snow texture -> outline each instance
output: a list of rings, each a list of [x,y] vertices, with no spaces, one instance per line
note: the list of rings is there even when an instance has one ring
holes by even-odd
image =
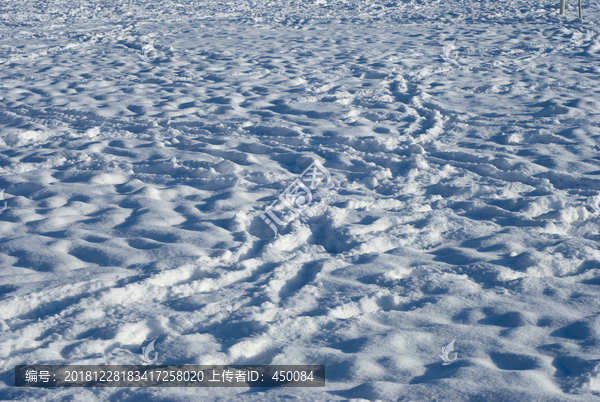
[[[5,0],[0,3],[0,184],[7,207],[0,215],[0,399],[36,401],[517,401],[600,401],[600,215],[595,197],[600,191],[600,3],[584,0],[584,21],[577,19],[576,0],[567,0],[567,16],[558,15],[559,0],[411,0],[161,1],[121,0]],[[159,364],[325,364],[328,382],[325,388],[84,388],[39,389],[14,387],[15,364],[141,364],[142,348],[154,340]],[[260,216],[316,160],[331,174],[331,184],[312,193],[314,209],[274,233]],[[443,366],[442,349],[455,339],[456,362]]]

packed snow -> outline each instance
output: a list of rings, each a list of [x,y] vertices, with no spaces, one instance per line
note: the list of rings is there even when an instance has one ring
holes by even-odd
[[[234,1],[106,0],[5,0],[0,3],[0,285],[0,399],[38,401],[522,401],[600,401],[600,2],[583,0],[583,20],[579,20],[576,0],[567,0],[567,15],[558,15],[559,0],[385,0],[238,0]],[[15,388],[16,364],[142,364],[142,349],[154,341],[156,364],[293,364],[326,365],[325,388]],[[286,212],[283,199],[311,166],[322,177],[303,199],[287,198],[302,207],[280,225],[268,217]]]

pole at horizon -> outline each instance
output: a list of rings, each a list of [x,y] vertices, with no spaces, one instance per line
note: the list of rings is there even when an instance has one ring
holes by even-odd
[[[582,0],[579,0],[579,18],[582,19]]]
[[[565,0],[560,0],[560,15],[564,15],[565,13]]]

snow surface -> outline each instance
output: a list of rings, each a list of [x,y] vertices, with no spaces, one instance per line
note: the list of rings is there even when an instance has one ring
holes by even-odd
[[[600,192],[600,8],[598,2],[584,0],[584,21],[577,19],[576,0],[568,0],[567,16],[558,16],[558,0],[456,1],[299,0],[277,1],[5,0],[0,3],[0,184],[7,207],[0,215],[0,398],[36,401],[207,401],[376,401],[600,401],[600,217],[591,198]],[[13,387],[15,364],[142,364],[141,348],[156,339],[157,364],[324,364],[328,375],[326,388],[241,389],[237,388],[85,388],[39,389]],[[259,215],[316,159],[331,173],[331,185],[313,196],[325,200],[314,214],[272,232]],[[439,354],[454,339],[458,359],[444,366]],[[454,39],[456,51],[442,54]]]

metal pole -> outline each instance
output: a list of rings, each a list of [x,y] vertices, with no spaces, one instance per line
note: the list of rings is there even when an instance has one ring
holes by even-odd
[[[565,13],[565,0],[560,0],[560,15],[564,15]]]
[[[582,0],[579,0],[579,18],[582,19]]]

